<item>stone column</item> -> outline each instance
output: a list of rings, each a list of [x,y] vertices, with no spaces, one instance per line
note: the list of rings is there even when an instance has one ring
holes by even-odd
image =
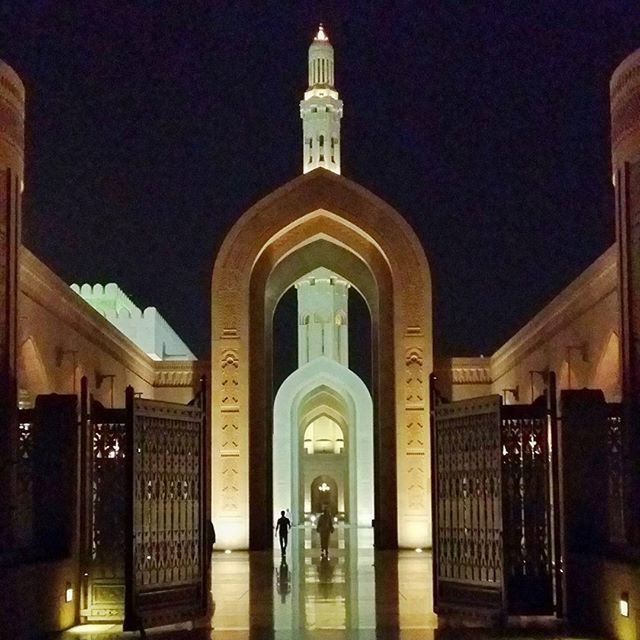
[[[24,163],[24,111],[25,95],[23,84],[15,72],[4,62],[0,61],[0,482],[2,487],[0,497],[0,549],[12,546],[12,518],[5,515],[13,512],[12,498],[14,494],[14,462],[16,454],[17,434],[16,421],[17,415],[16,342],[18,275],[18,255],[20,243],[20,221]]]
[[[626,529],[629,542],[640,544],[640,424],[640,49],[625,59],[613,73],[610,84],[612,160],[613,182],[615,189],[616,228],[618,247],[619,269],[619,290],[621,313],[621,333],[623,397],[626,409],[625,436],[629,481],[626,487]]]

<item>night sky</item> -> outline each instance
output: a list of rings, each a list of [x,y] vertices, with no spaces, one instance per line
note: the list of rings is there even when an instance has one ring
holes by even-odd
[[[413,226],[425,247],[434,283],[434,326],[437,355],[488,355],[614,242],[614,222],[609,153],[608,83],[611,72],[624,57],[640,45],[640,5],[637,1],[467,2],[196,2],[0,1],[0,57],[14,67],[26,85],[28,99],[24,243],[67,282],[117,282],[140,307],[155,305],[198,356],[208,357],[210,326],[210,280],[215,254],[231,224],[252,204],[301,172],[301,131],[298,104],[306,87],[307,48],[321,20],[336,50],[336,83],[345,104],[342,134],[342,172],[392,204]]]

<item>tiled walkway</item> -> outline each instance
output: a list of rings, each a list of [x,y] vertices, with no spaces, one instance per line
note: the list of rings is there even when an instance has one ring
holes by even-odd
[[[321,559],[315,532],[300,527],[292,532],[290,546],[283,560],[279,551],[214,553],[212,586],[213,606],[212,629],[171,632],[170,638],[190,640],[431,640],[443,636],[435,629],[438,621],[432,611],[431,558],[429,554],[410,551],[373,553],[371,530],[340,527],[333,536],[329,559]],[[64,640],[123,638],[118,627],[94,628],[64,633]],[[458,631],[447,635],[448,639],[466,637]]]

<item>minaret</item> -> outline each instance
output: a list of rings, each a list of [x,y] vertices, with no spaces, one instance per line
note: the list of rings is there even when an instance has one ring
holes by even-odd
[[[321,23],[318,32],[309,48],[309,87],[300,103],[300,112],[303,123],[303,174],[322,166],[340,175],[340,121],[343,111],[343,104],[334,86],[334,52]]]
[[[350,285],[345,279],[322,267],[311,272],[296,283],[298,302],[298,337],[299,367],[320,356],[324,356],[348,367],[348,289]]]

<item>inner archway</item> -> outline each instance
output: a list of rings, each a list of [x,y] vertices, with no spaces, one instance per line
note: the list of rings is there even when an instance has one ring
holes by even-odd
[[[427,377],[432,368],[431,286],[427,262],[416,236],[398,213],[375,196],[341,176],[320,169],[298,177],[247,211],[228,234],[215,262],[212,289],[212,368],[213,510],[220,543],[231,548],[270,548],[272,511],[264,506],[272,503],[272,364],[271,341],[273,311],[281,295],[294,281],[318,267],[327,267],[348,279],[365,298],[371,314],[372,368],[372,394],[374,399],[375,539],[377,548],[428,546],[430,542],[430,482]]]
[[[330,468],[334,475],[343,478],[342,484],[344,503],[342,512],[348,514],[349,521],[360,526],[370,526],[374,513],[374,452],[373,403],[366,386],[353,372],[325,356],[313,360],[289,376],[278,391],[274,402],[273,463],[273,516],[289,505],[295,521],[300,523],[309,512],[309,498],[307,490],[309,481],[323,469]],[[305,453],[304,434],[312,423],[323,416],[327,417],[342,430],[344,443],[334,443],[334,447],[341,446],[346,453],[322,459],[322,454],[310,455]]]

